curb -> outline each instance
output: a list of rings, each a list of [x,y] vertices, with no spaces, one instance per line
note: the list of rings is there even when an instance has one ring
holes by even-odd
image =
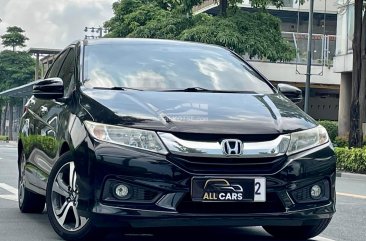
[[[17,142],[15,141],[7,141],[9,142],[4,141],[0,141],[0,147],[1,145],[1,144],[10,145],[16,147],[17,146]]]
[[[351,173],[347,172],[337,171],[336,176],[336,177],[340,177],[349,178],[362,180],[366,181],[366,175],[364,174]]]

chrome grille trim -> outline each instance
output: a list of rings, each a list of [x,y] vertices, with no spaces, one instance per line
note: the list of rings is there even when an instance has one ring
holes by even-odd
[[[158,132],[158,134],[164,144],[171,153],[183,156],[189,156],[216,157],[223,158],[221,157],[240,158],[252,158],[275,157],[282,156],[286,153],[290,140],[290,135],[279,135],[276,139],[268,141],[258,142],[243,142],[243,151],[242,155],[225,155],[223,151],[222,146],[220,142],[207,142],[186,140],[179,138],[174,135],[170,133]]]

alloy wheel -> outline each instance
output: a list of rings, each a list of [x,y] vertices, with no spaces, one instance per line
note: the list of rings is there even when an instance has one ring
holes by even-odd
[[[18,202],[21,207],[24,201],[25,185],[25,183],[24,185],[25,177],[25,157],[23,153],[21,156],[19,171],[18,189]]]
[[[85,217],[79,215],[78,208],[79,190],[76,184],[77,178],[75,167],[75,163],[71,161],[63,165],[57,173],[53,181],[51,197],[52,208],[55,217],[60,226],[64,229],[71,232],[80,230],[85,226],[89,219]]]

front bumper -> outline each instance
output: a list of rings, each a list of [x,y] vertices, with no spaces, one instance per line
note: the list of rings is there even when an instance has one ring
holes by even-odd
[[[331,144],[327,144],[292,156],[286,159],[283,164],[271,173],[261,173],[260,167],[255,171],[246,172],[242,168],[239,173],[232,170],[223,170],[223,173],[188,170],[164,156],[138,151],[115,145],[103,143],[96,143],[92,146],[90,142],[76,150],[77,159],[84,160],[80,166],[80,176],[83,198],[87,204],[84,209],[91,213],[96,226],[154,227],[179,226],[252,226],[275,225],[295,226],[310,224],[317,220],[332,217],[335,211],[335,166],[336,160]],[[190,196],[191,179],[198,176],[266,177],[267,201],[263,203],[202,203],[192,202]],[[127,183],[137,188],[141,198],[133,200],[118,200],[109,195],[111,182]],[[328,190],[327,196],[319,200],[308,200],[308,187],[317,183],[324,183]],[[144,189],[156,194],[145,200]]]
[[[263,214],[233,214],[229,215],[217,214],[201,214],[169,212],[161,212],[139,209],[131,209],[105,205],[100,203],[94,206],[92,216],[95,225],[99,227],[123,227],[130,228],[169,227],[218,226],[234,227],[253,226],[293,226],[310,225],[320,219],[331,218],[334,212],[334,204],[333,202],[326,205],[304,210],[300,210],[292,212]]]

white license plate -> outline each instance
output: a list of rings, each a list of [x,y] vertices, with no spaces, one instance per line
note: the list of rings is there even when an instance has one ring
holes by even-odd
[[[266,179],[262,177],[193,177],[191,184],[191,191],[192,201],[205,202],[266,202]]]

